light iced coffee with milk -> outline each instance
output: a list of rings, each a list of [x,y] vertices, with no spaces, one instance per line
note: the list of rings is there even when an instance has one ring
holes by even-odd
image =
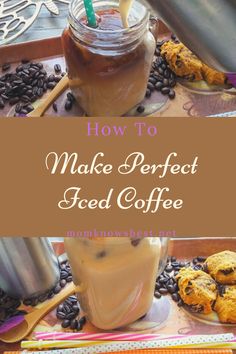
[[[161,244],[159,238],[149,237],[141,239],[131,239],[127,237],[104,237],[102,238],[65,238],[65,245],[66,250],[72,270],[73,280],[76,285],[82,285],[83,291],[78,294],[80,305],[93,325],[101,329],[107,330],[122,327],[135,321],[147,313],[152,303],[156,278],[157,274],[161,251]]]

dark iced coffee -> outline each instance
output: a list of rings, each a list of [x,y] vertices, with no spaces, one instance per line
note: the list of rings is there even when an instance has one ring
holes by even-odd
[[[129,18],[129,28],[124,28],[122,23],[117,1],[110,2],[94,1],[94,6],[97,19],[97,28],[91,28],[87,25],[82,2],[77,0],[73,0],[70,7],[70,25],[64,32],[62,38],[63,45],[68,71],[70,86],[79,104],[89,116],[120,116],[124,114],[141,101],[144,97],[152,60],[155,48],[155,41],[153,36],[148,29],[148,21],[149,15],[146,9],[140,4],[135,2],[132,7]]]

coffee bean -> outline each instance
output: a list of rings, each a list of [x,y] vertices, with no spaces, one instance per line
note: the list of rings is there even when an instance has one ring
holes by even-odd
[[[74,304],[77,304],[78,300],[77,302],[77,297],[74,295],[72,295],[68,297],[69,301]]]
[[[44,83],[42,79],[39,79],[38,82],[38,87],[41,88],[42,88]]]
[[[168,87],[169,85],[169,80],[165,78],[163,80],[163,85],[164,87]]]
[[[48,294],[48,299],[52,299],[50,298],[54,297],[54,295],[55,295],[53,291],[50,291]]]
[[[171,263],[174,268],[177,267],[179,267],[179,262],[175,261],[171,261],[173,262]]]
[[[155,87],[151,82],[148,82],[147,87],[150,91],[154,91]]]
[[[66,270],[62,270],[60,274],[60,278],[62,279],[66,279],[68,276],[68,272]]]
[[[145,107],[142,105],[141,105],[137,107],[137,112],[139,113],[143,113],[145,111]]]
[[[31,304],[31,299],[25,299],[24,298],[23,303],[25,306],[30,306]]]
[[[184,304],[183,300],[181,299],[179,300],[177,305],[180,307],[182,307]]]
[[[33,85],[31,86],[37,86],[38,81],[36,80],[38,79],[34,79],[31,84]]]
[[[173,301],[178,302],[180,299],[180,297],[178,293],[173,293],[171,296],[173,300]]]
[[[37,96],[35,95],[33,95],[30,99],[31,104],[32,103],[36,101],[37,100]]]
[[[168,290],[164,288],[160,288],[159,291],[160,294],[165,295],[168,293]]]
[[[72,276],[68,276],[66,279],[67,282],[72,282],[73,279]]]
[[[72,92],[68,92],[67,95],[67,99],[73,102],[75,102],[75,98]]]
[[[6,63],[2,65],[2,70],[3,72],[9,70],[11,66],[10,63]]]
[[[161,55],[161,51],[157,48],[155,51],[155,55],[159,57]]]
[[[60,284],[61,288],[65,287],[66,283],[67,283],[65,279],[62,279],[60,282]]]
[[[198,262],[205,262],[207,258],[207,257],[202,256],[198,256],[197,258]]]
[[[157,82],[155,86],[155,87],[157,91],[161,91],[161,90],[163,87],[163,83],[161,82]]]
[[[6,94],[1,94],[1,98],[7,101],[9,98]]]
[[[71,101],[67,99],[65,103],[65,110],[67,111],[71,110],[72,106],[72,102]]]
[[[153,77],[149,77],[149,78],[148,82],[153,84],[154,86],[156,84],[157,80],[157,79]]]
[[[61,79],[61,77],[57,76],[55,78],[55,82],[59,82]]]
[[[170,99],[174,99],[176,95],[174,90],[172,89],[171,88],[168,95]]]
[[[167,289],[171,295],[172,294],[175,292],[175,289],[173,285],[169,285],[168,284]]]
[[[160,75],[163,75],[164,73],[163,69],[160,67],[159,66],[157,70]]]
[[[102,258],[104,258],[106,256],[106,252],[107,251],[103,250],[97,253],[96,254],[96,258],[99,258],[97,259]]]
[[[53,290],[54,294],[58,294],[60,292],[61,288],[61,287],[58,283]]]
[[[3,109],[5,106],[3,99],[0,97],[0,109]]]
[[[173,267],[171,265],[167,265],[165,268],[165,271],[169,273],[173,271]]]
[[[74,319],[77,315],[77,313],[73,312],[69,312],[71,313],[66,314],[66,319],[69,320]]]
[[[57,73],[61,72],[61,66],[59,64],[55,64],[54,67],[55,72]]]
[[[56,314],[56,317],[61,320],[64,320],[66,318],[66,314],[64,312],[60,311],[59,310]]]
[[[138,246],[141,240],[140,238],[133,238],[131,241],[132,246],[136,247],[137,246]]]
[[[63,322],[61,324],[62,327],[64,328],[68,328],[70,325],[71,321],[67,319],[63,320]]]
[[[40,295],[38,299],[39,299],[39,302],[43,302],[47,300],[48,296],[48,294],[46,293],[41,295]]]
[[[76,304],[77,305],[73,305],[72,308],[73,311],[78,314],[78,313],[80,310],[79,306]]]
[[[145,95],[146,98],[150,98],[151,96],[151,90],[147,89]]]
[[[24,102],[30,102],[30,98],[26,95],[24,95],[21,97],[21,101]]]
[[[37,305],[39,302],[38,298],[33,298],[31,302],[31,306],[37,306]]]
[[[84,316],[79,319],[79,323],[83,326],[85,325],[86,321],[86,317]]]
[[[158,41],[157,44],[158,47],[162,46],[165,42],[165,40],[161,40],[163,41]]]
[[[169,94],[170,90],[170,88],[168,87],[164,87],[161,89],[161,93],[164,95],[165,95]]]
[[[58,111],[56,102],[54,102],[53,105],[53,109],[56,113]]]
[[[48,88],[52,90],[56,85],[54,82],[49,82],[47,85]]]
[[[75,319],[74,318],[71,322],[70,327],[71,330],[77,329],[78,325],[78,321]]]
[[[198,263],[198,259],[196,258],[195,257],[192,261],[193,264],[197,264]]]
[[[31,104],[27,104],[29,105],[25,106],[25,109],[27,110],[27,114],[28,113],[34,110],[34,108]]]
[[[159,299],[159,297],[160,299],[162,295],[157,291],[155,291],[154,296]]]
[[[36,66],[37,67],[40,69],[43,69],[43,64],[42,63],[39,63],[35,64]]]
[[[22,104],[20,103],[18,103],[15,108],[15,112],[17,113],[21,113],[20,112],[22,108]]]
[[[19,102],[20,98],[18,97],[14,97],[10,99],[9,102],[10,105],[13,105]]]
[[[38,96],[41,97],[43,96],[43,89],[42,88],[38,88],[37,93]]]

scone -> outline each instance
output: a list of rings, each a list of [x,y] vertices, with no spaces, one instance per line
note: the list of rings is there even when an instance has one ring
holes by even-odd
[[[176,277],[178,282],[179,290],[179,294],[185,304],[189,305],[193,311],[201,313],[208,314],[212,312],[212,307],[217,297],[217,286],[215,282],[211,277],[211,276],[200,270],[195,270],[189,267],[190,268],[182,268]]]
[[[224,251],[219,253],[218,253],[211,256],[207,258],[204,264],[205,268],[207,271],[218,283],[223,284],[232,285],[236,284],[236,253],[231,251]]]
[[[223,286],[219,292],[216,302],[214,306],[214,310],[217,312],[220,322],[227,323],[236,323],[236,286]]]

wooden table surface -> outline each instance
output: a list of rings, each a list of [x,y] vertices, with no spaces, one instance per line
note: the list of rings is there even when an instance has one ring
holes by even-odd
[[[9,44],[15,43],[24,42],[52,37],[60,36],[63,30],[67,26],[68,5],[60,3],[56,1],[55,2],[60,12],[59,15],[54,15],[49,12],[45,6],[42,6],[38,17],[35,21],[32,26],[27,29],[22,35],[15,40]]]

